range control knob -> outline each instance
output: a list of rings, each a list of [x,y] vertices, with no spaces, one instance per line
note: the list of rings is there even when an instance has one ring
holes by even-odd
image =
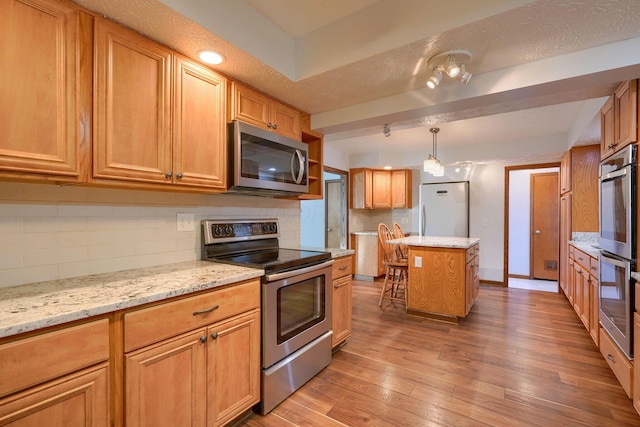
[[[232,236],[233,234],[233,229],[229,224],[225,225],[224,231],[226,236]]]
[[[221,226],[217,225],[216,225],[214,226],[213,227],[213,234],[217,237],[218,237],[222,236],[223,230]]]

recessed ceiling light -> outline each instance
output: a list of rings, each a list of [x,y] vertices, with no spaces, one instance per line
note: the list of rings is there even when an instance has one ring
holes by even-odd
[[[216,52],[208,50],[203,50],[198,53],[199,58],[205,63],[214,65],[222,63],[224,61],[224,57],[220,54]]]
[[[384,166],[383,169],[387,170],[391,170],[392,168],[392,166]]]

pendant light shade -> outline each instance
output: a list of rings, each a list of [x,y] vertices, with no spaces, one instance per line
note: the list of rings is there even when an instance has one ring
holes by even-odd
[[[437,158],[437,134],[440,129],[435,127],[430,129],[431,134],[432,132],[433,138],[433,152],[429,156],[423,163],[423,171],[430,173],[434,176],[444,176],[444,167]]]

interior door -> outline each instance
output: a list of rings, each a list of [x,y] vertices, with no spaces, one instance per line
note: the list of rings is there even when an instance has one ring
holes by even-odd
[[[559,198],[558,172],[531,174],[531,252],[531,276],[535,279],[558,280],[558,260],[559,242],[558,238],[559,224],[558,202]]]
[[[341,248],[342,232],[342,183],[340,179],[337,180],[329,180],[325,181],[326,209],[326,247],[333,248]]]

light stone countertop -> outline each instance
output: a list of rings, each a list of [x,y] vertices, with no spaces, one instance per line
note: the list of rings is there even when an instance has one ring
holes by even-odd
[[[259,269],[202,261],[191,261],[181,263],[57,280],[0,289],[0,338],[18,334],[68,322],[137,306],[144,304],[263,276],[265,271]]]
[[[404,238],[389,240],[388,243],[395,244],[404,244],[410,246],[434,247],[455,248],[461,248],[465,249],[469,248],[480,241],[480,238],[453,237],[423,236],[410,236]]]
[[[594,258],[599,259],[600,249],[593,246],[597,246],[598,242],[580,241],[570,240],[569,244],[582,251]]]
[[[334,248],[325,248],[311,247],[307,247],[303,246],[298,249],[315,251],[330,252],[333,259],[353,254],[356,252],[352,249]]]
[[[352,232],[349,234],[356,235],[363,235],[372,236],[376,236],[378,235],[377,231],[361,231],[359,232]]]

